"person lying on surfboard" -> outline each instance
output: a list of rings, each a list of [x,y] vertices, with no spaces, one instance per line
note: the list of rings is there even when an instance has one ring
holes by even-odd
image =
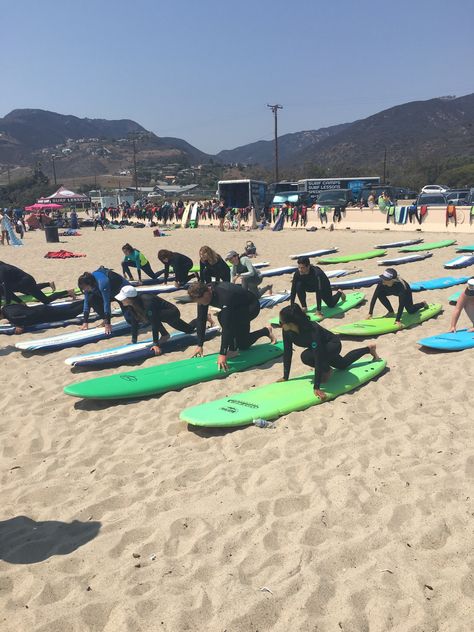
[[[132,328],[132,343],[137,344],[139,324],[151,324],[152,328],[153,344],[151,348],[157,356],[161,354],[160,345],[167,341],[170,337],[162,322],[167,323],[175,329],[187,333],[193,333],[196,328],[196,320],[188,323],[182,320],[179,309],[159,296],[144,294],[139,296],[136,288],[126,284],[114,298],[123,306],[123,315]]]
[[[56,291],[54,282],[37,283],[33,276],[19,268],[10,264],[0,261],[0,304],[2,300],[7,304],[14,302],[19,303],[23,301],[15,293],[33,296],[37,301],[46,305],[60,298],[73,295],[73,290],[64,290]],[[46,287],[50,287],[53,291],[49,295],[45,295],[42,290]]]
[[[428,303],[424,301],[416,304],[413,303],[413,298],[412,291],[409,285],[406,281],[399,277],[397,271],[393,268],[387,268],[381,275],[371,300],[369,308],[368,319],[372,318],[376,301],[379,300],[387,310],[387,316],[393,315],[394,311],[390,302],[387,296],[398,296],[399,300],[399,304],[397,312],[395,316],[395,323],[400,327],[402,326],[401,322],[401,318],[404,308],[408,313],[413,314],[428,306]]]
[[[4,305],[0,312],[7,321],[16,328],[14,334],[22,334],[26,328],[36,325],[46,323],[54,323],[59,321],[68,320],[78,317],[83,311],[83,300],[78,300],[65,303],[61,305],[41,305],[27,306],[25,303]]]
[[[309,257],[303,256],[297,259],[298,270],[294,272],[291,288],[290,304],[294,306],[296,295],[301,303],[303,311],[307,311],[306,292],[315,292],[316,296],[316,315],[322,318],[321,305],[323,300],[328,307],[334,307],[340,299],[344,301],[346,297],[343,291],[338,291],[333,295],[329,279],[323,270],[319,266],[311,265]]]
[[[269,337],[273,345],[277,342],[271,326],[264,327],[250,333],[250,324],[258,315],[260,311],[259,301],[255,295],[239,286],[231,283],[225,282],[214,284],[205,284],[197,281],[188,288],[188,294],[193,302],[197,303],[197,328],[198,345],[195,350],[193,356],[202,356],[208,310],[210,305],[221,310],[217,317],[222,328],[221,345],[217,362],[219,370],[228,370],[227,358],[237,356],[237,350],[247,349],[263,336]]]
[[[474,277],[468,280],[465,291],[461,293],[458,299],[452,315],[450,332],[456,332],[457,324],[462,311],[464,310],[471,321],[471,326],[467,331],[474,331]]]
[[[311,322],[308,317],[298,305],[294,304],[286,307],[280,311],[279,318],[283,333],[284,355],[284,376],[277,381],[285,381],[289,380],[293,350],[293,345],[305,348],[301,355],[301,359],[304,364],[315,368],[314,381],[314,394],[322,400],[326,399],[326,394],[321,388],[321,384],[329,379],[332,373],[332,368],[344,370],[364,355],[369,354],[376,360],[380,359],[376,351],[376,344],[371,344],[348,352],[344,357],[340,355],[342,347],[340,337],[321,326],[316,322]]]

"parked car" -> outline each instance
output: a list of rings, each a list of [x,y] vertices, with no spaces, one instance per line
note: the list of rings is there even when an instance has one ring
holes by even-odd
[[[461,189],[457,190],[452,190],[446,194],[447,201],[452,203],[456,205],[460,205],[462,206],[467,204],[467,199],[469,195],[469,189]]]
[[[303,204],[307,206],[312,206],[315,202],[317,196],[304,191],[296,191],[282,191],[275,193],[273,197],[271,202],[271,206],[278,208],[282,206],[285,202],[292,204],[299,205]]]
[[[446,185],[438,185],[434,184],[432,185],[426,185],[421,189],[421,193],[445,193],[449,191],[449,187]]]
[[[402,199],[407,200],[412,199],[416,199],[417,195],[417,192],[411,189],[403,187],[395,187],[396,191],[396,199]]]
[[[427,205],[430,206],[447,206],[447,199],[445,195],[441,193],[423,193],[418,196],[417,201],[417,206]]]
[[[468,195],[466,199],[466,205],[470,206],[474,206],[474,188],[471,188]]]
[[[344,208],[354,203],[353,195],[352,190],[348,189],[333,189],[320,192],[318,197],[317,202],[320,206],[335,207],[342,207]]]
[[[416,199],[417,195],[417,192],[404,187],[388,185],[376,185],[378,186],[364,187],[362,190],[359,200],[367,207],[368,196],[372,193],[375,197],[376,202],[383,192],[386,192],[394,203],[398,200],[403,199],[405,200],[410,199]]]

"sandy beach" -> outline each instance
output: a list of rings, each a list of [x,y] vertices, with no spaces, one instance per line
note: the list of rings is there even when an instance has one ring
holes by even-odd
[[[471,632],[474,628],[474,508],[473,351],[447,354],[422,352],[416,340],[448,330],[452,311],[447,299],[458,287],[416,294],[416,299],[442,303],[445,312],[418,327],[378,338],[378,352],[389,363],[386,373],[357,391],[320,406],[280,418],[274,430],[248,427],[232,431],[195,430],[179,420],[179,412],[185,407],[276,381],[282,374],[282,362],[149,399],[116,403],[77,400],[63,394],[64,386],[80,379],[122,371],[124,367],[73,372],[63,361],[69,356],[127,343],[130,336],[48,354],[23,354],[13,346],[18,340],[72,331],[73,327],[49,332],[0,337],[1,397],[0,630],[7,632],[289,632]],[[46,244],[43,232],[27,233],[23,248],[0,247],[0,258],[33,274],[38,281],[55,280],[57,287],[74,287],[79,274],[103,264],[120,271],[121,247],[127,241],[144,252],[157,270],[156,252],[161,247],[186,253],[197,263],[199,246],[207,244],[223,255],[231,248],[242,252],[246,239],[254,240],[261,260],[271,261],[272,267],[289,264],[289,254],[337,245],[341,254],[371,250],[377,243],[420,237],[418,233],[289,230],[220,233],[214,228],[170,230],[168,237],[154,238],[151,229],[96,230],[84,228],[80,237],[63,237],[60,244]],[[468,276],[474,269],[447,271],[442,264],[455,256],[455,247],[433,250],[433,257],[398,268],[408,282],[444,276]],[[45,252],[59,248],[88,255],[82,259],[44,260]],[[376,259],[337,266],[360,269],[359,277],[381,272]],[[189,357],[191,348],[142,362],[144,367]],[[345,314],[344,323],[365,318],[369,307],[365,304]],[[290,274],[273,279],[275,293],[290,288]],[[264,325],[278,310],[262,309],[253,327]],[[295,352],[291,375],[308,372]],[[195,305],[180,306],[184,319],[195,316]],[[458,245],[474,244],[472,234],[458,234]],[[422,232],[426,242],[444,239],[439,233]],[[205,344],[206,353],[219,350],[219,338]],[[346,351],[362,344],[350,339],[342,345]],[[373,288],[364,290],[370,300]]]

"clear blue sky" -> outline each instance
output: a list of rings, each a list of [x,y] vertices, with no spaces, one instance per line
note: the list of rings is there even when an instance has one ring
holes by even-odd
[[[474,92],[474,0],[397,0],[391,3],[369,0],[285,0],[195,0],[18,0],[11,2],[3,1],[1,10],[0,117],[16,108],[40,108],[77,116],[109,119],[130,118],[161,136],[177,136],[210,153],[273,137],[273,119],[266,103],[282,103],[278,130],[282,134],[352,121],[402,103],[450,94],[462,95]]]

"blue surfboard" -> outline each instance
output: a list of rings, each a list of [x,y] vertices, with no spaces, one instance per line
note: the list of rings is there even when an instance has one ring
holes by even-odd
[[[450,332],[437,335],[418,340],[418,344],[430,348],[445,351],[457,351],[474,348],[474,332],[463,329],[452,333]]]
[[[442,289],[454,286],[455,285],[466,283],[470,277],[439,277],[441,278],[430,279],[430,280],[414,282],[410,283],[411,290],[416,292],[420,291],[429,290]]]

